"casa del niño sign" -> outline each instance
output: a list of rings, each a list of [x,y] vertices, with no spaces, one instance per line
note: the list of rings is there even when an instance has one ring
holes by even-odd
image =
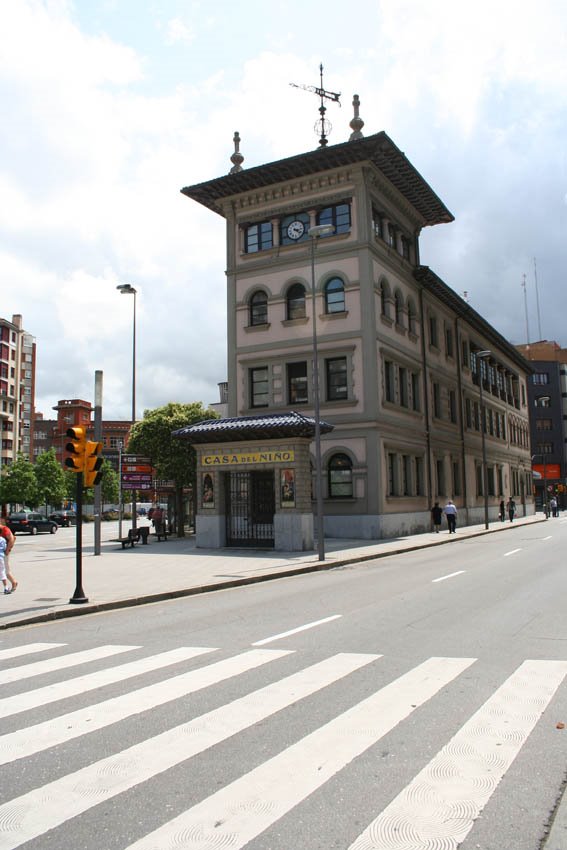
[[[201,466],[205,467],[224,466],[235,466],[251,464],[262,464],[289,463],[295,460],[295,450],[275,450],[273,451],[251,452],[243,452],[220,454],[209,454],[201,456]]]

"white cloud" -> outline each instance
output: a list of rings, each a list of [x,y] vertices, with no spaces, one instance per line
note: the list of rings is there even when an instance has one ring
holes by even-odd
[[[192,27],[186,23],[181,19],[177,17],[169,20],[166,27],[166,33],[165,37],[168,44],[174,44],[180,42],[188,44],[192,43],[195,37],[195,34]]]

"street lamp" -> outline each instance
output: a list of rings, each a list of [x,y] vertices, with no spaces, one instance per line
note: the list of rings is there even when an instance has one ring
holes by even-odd
[[[129,284],[123,284],[116,287],[120,294],[133,295],[133,323],[132,346],[132,409],[131,413],[132,425],[136,420],[136,298],[137,290]],[[135,530],[137,526],[137,509],[135,495],[135,490],[133,490],[132,507],[132,528]],[[120,468],[120,476],[123,474]]]
[[[482,466],[483,478],[484,510],[484,515],[485,529],[489,529],[488,506],[488,484],[485,433],[485,411],[483,397],[483,384],[482,365],[479,365],[478,371],[479,377],[479,388],[481,423]],[[492,356],[492,352],[488,350],[475,351],[476,360],[485,360]]]
[[[310,227],[307,233],[311,239],[311,285],[313,321],[312,331],[313,373],[314,414],[315,421],[316,485],[317,540],[318,544],[318,560],[325,561],[322,484],[321,451],[320,411],[319,376],[316,316],[315,256],[315,241],[322,236],[328,235],[334,232],[334,226],[330,224],[321,224]]]

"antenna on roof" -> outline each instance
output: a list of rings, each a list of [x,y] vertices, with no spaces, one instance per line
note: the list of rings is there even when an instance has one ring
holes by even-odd
[[[320,132],[319,145],[324,148],[328,143],[327,137],[332,130],[332,125],[325,117],[326,108],[324,104],[325,98],[341,105],[339,99],[342,94],[325,90],[323,86],[323,65],[320,63],[320,87],[310,86],[300,84],[290,83],[291,86],[315,93],[320,97],[320,108],[319,106],[320,119],[315,123],[314,128],[316,135]]]
[[[541,323],[540,308],[538,287],[537,268],[536,263],[536,259],[534,256],[533,260],[534,266],[534,274],[535,284],[536,298],[537,310],[538,330],[539,337],[540,341],[543,338],[542,335]]]
[[[523,280],[521,285],[524,291],[524,301],[525,313],[526,331],[527,339],[526,341],[529,346],[530,341],[528,311],[527,293],[526,286],[526,276],[527,275],[523,274]]]

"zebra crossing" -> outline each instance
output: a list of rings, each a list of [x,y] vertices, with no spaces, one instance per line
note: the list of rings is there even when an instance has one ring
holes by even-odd
[[[342,706],[307,734],[284,742],[278,751],[171,817],[164,813],[158,825],[133,841],[125,838],[124,850],[244,848],[319,791],[411,717],[478,664],[476,658],[429,657],[387,682],[377,673],[385,656],[374,653],[338,653],[307,664],[292,650],[256,647],[215,659],[218,647],[179,647],[154,654],[139,646],[96,646],[73,652],[64,644],[32,643],[0,651],[0,684],[17,693],[0,693],[0,717],[20,725],[8,732],[0,726],[0,765],[25,772],[34,758],[56,753],[74,740],[84,744],[99,732],[107,735],[92,761],[48,775],[39,770],[40,784],[14,795],[0,781],[0,850],[11,850],[50,833],[50,838],[102,804],[116,802],[122,793],[140,793],[146,784],[218,746],[230,744],[254,728],[300,707],[329,688],[340,688]],[[567,676],[567,661],[527,660],[509,672],[487,700],[405,786],[393,790],[389,804],[375,813],[345,850],[420,850],[424,847],[456,848],[465,839]],[[225,702],[180,723],[173,720],[164,731],[149,732],[138,741],[108,754],[108,732],[123,720],[145,724],[153,712],[177,706],[181,700],[200,692],[206,700],[211,687],[229,683],[234,694]],[[351,700],[351,676],[363,673],[371,693]],[[237,694],[247,675],[257,676],[266,684]],[[26,722],[26,711],[47,711],[47,719]],[[104,696],[104,687],[119,684],[124,691],[117,696]],[[32,680],[48,674],[53,681],[32,686]],[[120,656],[135,651],[140,657],[123,663]],[[158,681],[143,683],[148,674],[162,674]],[[93,834],[91,847],[101,848],[100,838]],[[73,709],[73,701],[79,698],[88,704]],[[190,666],[182,672],[167,669],[175,665]],[[89,673],[90,663],[107,665]],[[282,675],[278,662],[288,664]],[[33,659],[49,651],[50,657]]]

